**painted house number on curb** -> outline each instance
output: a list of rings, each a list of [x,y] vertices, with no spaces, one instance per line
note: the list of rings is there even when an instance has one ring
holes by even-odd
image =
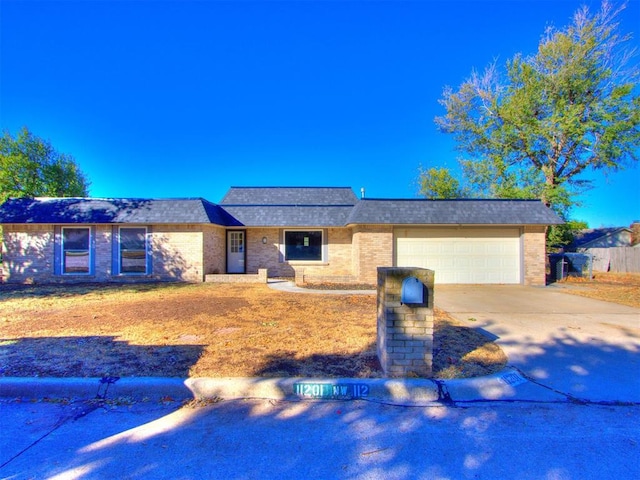
[[[300,396],[308,398],[362,398],[369,396],[369,386],[364,384],[340,384],[318,383],[312,383],[301,382],[293,384],[293,388],[294,394]]]

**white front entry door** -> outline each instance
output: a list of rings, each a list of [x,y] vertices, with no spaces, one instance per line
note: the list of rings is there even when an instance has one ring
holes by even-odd
[[[245,231],[227,231],[227,273],[245,273]]]

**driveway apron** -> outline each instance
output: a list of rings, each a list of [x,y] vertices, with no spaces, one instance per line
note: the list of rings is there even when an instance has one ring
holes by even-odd
[[[524,377],[553,391],[561,393],[577,401],[602,402],[640,402],[640,309],[563,293],[559,287],[530,287],[515,285],[486,286],[482,285],[437,285],[434,294],[435,305],[471,327],[478,329],[497,342],[507,354],[509,365],[518,369]]]

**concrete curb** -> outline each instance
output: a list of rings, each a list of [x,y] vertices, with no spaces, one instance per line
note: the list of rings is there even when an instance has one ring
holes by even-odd
[[[568,397],[561,393],[537,383],[531,382],[521,374],[519,370],[513,367],[508,367],[493,375],[463,379],[445,380],[444,385],[446,392],[453,401],[458,402],[524,401],[531,402],[565,402]]]
[[[101,396],[111,399],[128,398],[139,400],[159,401],[164,399],[181,400],[193,398],[202,399],[212,398],[233,399],[248,398],[322,400],[343,400],[358,399],[412,405],[461,402],[476,402],[502,400],[541,401],[562,401],[567,399],[563,395],[530,382],[515,369],[509,367],[501,372],[490,376],[450,380],[425,379],[297,378],[162,378],[148,377],[119,379],[113,382],[98,378],[0,378],[0,398],[11,399],[62,398],[79,398],[92,399]]]
[[[21,399],[48,398],[95,398],[100,395],[112,399],[126,397],[136,400],[146,399],[155,401],[167,398],[178,400],[193,398],[212,398],[235,399],[243,398],[292,399],[348,399],[359,398],[383,401],[414,401],[418,402],[438,400],[438,387],[434,381],[425,379],[407,380],[402,379],[310,378],[160,378],[147,377],[119,379],[113,383],[103,383],[101,378],[44,378],[40,379],[7,377],[0,379],[0,398]]]
[[[111,384],[102,382],[102,378],[27,378],[8,377],[0,379],[0,398],[24,399],[45,398],[77,398],[92,399],[102,395],[107,398],[128,397],[137,400],[147,399],[156,400],[168,397],[179,399],[191,397],[193,393],[186,387],[184,379],[174,378],[141,377],[135,378],[122,378]]]

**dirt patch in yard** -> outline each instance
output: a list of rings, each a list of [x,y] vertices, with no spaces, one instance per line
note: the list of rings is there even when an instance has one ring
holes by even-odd
[[[378,377],[382,375],[376,353],[376,296],[367,294],[353,295],[300,294],[275,291],[264,285],[202,284],[149,284],[145,285],[98,285],[13,287],[0,284],[0,376],[42,377],[163,376],[173,377],[316,376]],[[436,310],[434,342],[434,376],[441,378],[457,378],[489,374],[499,371],[506,363],[506,357],[501,349],[481,333]]]

